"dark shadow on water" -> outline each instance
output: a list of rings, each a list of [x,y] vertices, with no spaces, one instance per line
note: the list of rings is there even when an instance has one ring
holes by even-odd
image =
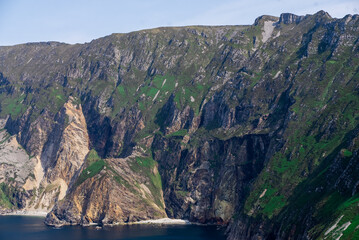
[[[133,225],[109,227],[105,227],[98,229],[94,226],[88,227],[72,226],[68,226],[60,228],[47,227],[43,222],[44,218],[39,217],[17,216],[0,216],[0,239],[19,240],[27,239],[28,240],[113,240],[117,239],[122,240],[128,239],[133,240],[179,240],[183,239],[190,240],[225,240],[224,229],[219,229],[214,226],[212,226],[178,225],[180,226],[170,225]]]

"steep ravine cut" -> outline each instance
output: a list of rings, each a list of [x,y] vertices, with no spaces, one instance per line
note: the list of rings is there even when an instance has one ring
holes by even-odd
[[[228,226],[228,239],[354,239],[359,237],[358,180],[359,72],[359,15],[348,15],[341,19],[331,18],[328,13],[321,11],[313,15],[299,16],[284,13],[280,17],[260,16],[251,26],[198,26],[150,29],[126,34],[115,34],[84,44],[72,45],[54,42],[34,43],[0,48],[0,209],[1,213],[20,210],[49,212],[45,223],[53,225],[121,224],[166,217],[187,219],[192,222]]]

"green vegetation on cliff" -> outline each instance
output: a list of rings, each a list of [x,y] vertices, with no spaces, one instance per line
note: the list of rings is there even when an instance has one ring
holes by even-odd
[[[358,134],[359,118],[359,16],[347,16],[342,19],[333,19],[326,12],[321,11],[313,15],[299,16],[284,14],[280,17],[262,16],[251,26],[236,26],[165,28],[145,30],[127,34],[114,34],[83,45],[68,45],[56,43],[43,43],[0,48],[0,117],[10,116],[6,126],[10,134],[17,134],[20,142],[31,155],[42,154],[42,147],[34,144],[41,141],[46,142],[55,127],[66,128],[57,121],[61,108],[71,95],[81,104],[86,121],[91,149],[75,182],[76,188],[91,178],[99,182],[109,179],[128,197],[134,196],[147,206],[154,205],[171,217],[187,218],[194,222],[232,224],[232,240],[241,235],[249,239],[255,236],[285,238],[335,238],[349,239],[357,237],[359,220],[357,207],[359,172],[357,165],[359,146]],[[2,193],[1,206],[10,207],[10,200]]]
[[[5,183],[0,183],[0,207],[10,209],[17,209],[18,207],[16,196],[16,190],[14,187],[10,186]]]
[[[106,165],[105,161],[99,157],[96,151],[92,149],[88,154],[86,158],[85,163],[86,168],[84,168],[79,176],[76,181],[75,185],[79,185],[83,183],[86,179],[91,178],[97,175]]]

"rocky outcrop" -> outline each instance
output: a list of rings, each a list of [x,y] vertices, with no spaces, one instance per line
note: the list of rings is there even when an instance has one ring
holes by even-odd
[[[59,123],[60,127],[55,127],[53,131],[50,135],[41,155],[41,161],[46,172],[45,177],[48,182],[52,182],[59,178],[63,180],[68,186],[71,181],[82,165],[89,150],[89,137],[87,131],[87,127],[85,118],[83,114],[81,105],[72,103],[76,100],[71,97],[60,112],[59,116],[54,120]]]
[[[17,141],[16,136],[11,136],[4,128],[7,119],[0,119],[0,156],[1,154],[0,163],[0,183],[9,181],[13,181],[14,183],[20,185],[24,185],[28,181],[34,180],[33,170],[34,168],[34,161],[30,157],[25,150]]]
[[[81,174],[66,196],[64,200],[57,203],[54,208],[48,215],[45,222],[49,225],[75,225],[79,224],[83,225],[94,224],[117,224],[133,222],[143,220],[162,218],[167,217],[164,208],[161,185],[161,179],[158,173],[156,164],[152,159],[136,152],[128,158],[100,160],[91,164],[87,162],[88,168],[83,168]],[[95,176],[92,171],[98,171]]]
[[[280,23],[286,24],[290,24],[294,23],[297,24],[302,20],[303,20],[304,17],[303,16],[299,16],[291,13],[283,13],[280,15],[279,22]]]
[[[228,225],[229,239],[294,239],[332,237],[354,238],[357,233],[356,218],[352,213],[357,211],[358,171],[356,164],[358,153],[357,127],[359,123],[358,70],[359,62],[358,15],[335,19],[322,11],[313,15],[299,16],[283,13],[280,18],[269,16],[258,17],[253,26],[234,26],[163,28],[145,30],[127,34],[115,34],[84,44],[38,43],[0,48],[0,116],[5,129],[0,131],[0,178],[0,206],[9,209],[16,208],[49,211],[45,222],[50,225],[118,224],[163,217],[184,218],[194,222]]]
[[[13,126],[20,123],[20,128],[24,128],[24,136],[11,136],[5,129],[1,132],[3,139],[3,154],[1,158],[7,166],[13,166],[13,171],[9,167],[4,168],[3,181],[17,188],[22,188],[29,193],[22,196],[25,198],[18,201],[25,202],[26,208],[33,211],[49,211],[57,201],[65,197],[68,187],[72,181],[74,181],[73,177],[77,177],[79,171],[89,150],[89,140],[86,122],[83,114],[81,105],[74,104],[75,99],[70,97],[59,112],[54,118],[54,123],[49,122],[47,113],[43,113],[39,121],[29,124],[25,121],[13,121],[12,119],[2,120],[3,125]],[[23,137],[28,134],[26,131],[30,131],[34,133],[26,145],[38,141],[38,142],[30,147],[30,154],[36,154],[29,156],[23,147],[17,142],[17,137],[23,142]],[[47,123],[43,125],[41,123],[46,119]],[[25,113],[23,120],[27,118]]]
[[[183,147],[183,143],[184,137],[163,138],[156,134],[153,144],[153,148],[155,159],[159,164],[160,168],[159,170],[163,179],[164,195],[168,216],[176,218],[184,218],[194,222],[224,224],[226,224],[231,221],[238,203],[243,201],[245,197],[248,185],[257,175],[262,169],[267,156],[270,143],[269,137],[265,135],[251,135],[240,138],[234,138],[224,141],[213,139],[201,140],[197,143],[191,143],[197,140],[190,140],[187,144],[194,145],[188,148]]]

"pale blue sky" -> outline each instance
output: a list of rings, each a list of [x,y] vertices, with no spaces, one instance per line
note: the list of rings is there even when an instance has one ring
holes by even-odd
[[[0,46],[11,45],[28,42],[49,41],[57,41],[71,43],[82,43],[114,33],[122,33],[163,26],[208,25],[233,25],[252,24],[257,16],[266,14],[277,16],[284,12],[291,12],[299,15],[312,14],[320,10],[325,10],[333,17],[342,17],[348,14],[359,14],[359,0],[236,0],[127,0],[41,0],[0,0]]]

